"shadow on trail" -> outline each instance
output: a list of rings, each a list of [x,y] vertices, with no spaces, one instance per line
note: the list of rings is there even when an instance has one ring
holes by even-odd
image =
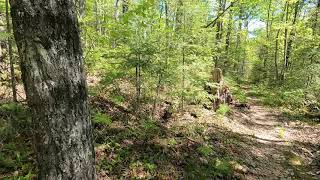
[[[222,149],[237,162],[241,162],[248,167],[248,171],[243,174],[245,179],[263,179],[267,178],[271,179],[282,178],[305,179],[315,179],[318,177],[320,161],[319,155],[317,152],[319,146],[309,143],[304,143],[296,142],[288,143],[284,140],[272,140],[260,138],[251,135],[236,133],[226,130],[222,130],[219,128],[211,127],[209,135],[210,135],[212,143],[217,149]]]

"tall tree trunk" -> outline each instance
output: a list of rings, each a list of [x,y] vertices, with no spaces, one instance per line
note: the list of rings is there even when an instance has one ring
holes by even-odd
[[[169,35],[167,31],[166,33],[166,50],[164,53],[165,58],[164,56],[165,61],[164,63],[160,62],[160,69],[158,75],[158,80],[156,88],[156,95],[153,106],[153,110],[152,114],[154,117],[156,111],[159,100],[160,95],[161,91],[161,87],[163,86],[163,78],[165,75],[167,69],[168,61],[168,57],[167,52],[169,49]],[[169,27],[169,6],[167,2],[167,0],[163,0],[164,4],[165,11],[164,9],[165,17],[165,29],[168,29]],[[162,12],[160,12],[159,23],[160,24],[162,18]],[[159,52],[161,51],[161,47],[159,45]],[[161,38],[161,34],[159,37],[159,42]],[[159,25],[159,29],[161,29],[161,25]],[[161,59],[160,61],[162,61]]]
[[[100,19],[101,17],[100,10],[99,5],[100,7],[100,2],[99,0],[95,0],[94,2],[94,6],[95,22],[95,28],[97,32],[99,32],[100,35],[102,35],[101,23]]]
[[[182,50],[182,84],[181,99],[181,107],[182,111],[184,109],[185,97],[185,83],[186,77],[185,70],[186,72],[185,65],[185,47],[183,47]]]
[[[141,92],[141,54],[139,54],[137,58],[138,58],[138,60],[136,66],[136,110],[139,110],[140,106]]]
[[[114,9],[114,20],[117,21],[119,20],[119,0],[115,0]],[[117,47],[117,39],[114,39],[112,43],[112,47],[115,48]]]
[[[284,49],[283,54],[284,52],[283,56],[284,60],[283,62],[284,62],[281,72],[281,81],[283,82],[285,78],[285,72],[288,64],[287,59],[288,61],[287,57],[288,49],[288,29],[287,25],[289,18],[289,3],[286,3],[285,14],[285,20],[284,24],[285,22],[284,38]]]
[[[269,33],[271,29],[270,18],[271,12],[272,0],[269,0],[268,9],[267,18],[266,33],[267,39],[269,39],[270,35],[270,33]]]
[[[241,38],[242,28],[243,22],[242,24],[243,18],[243,9],[241,6],[240,8],[239,20],[238,25],[236,43],[236,49],[235,47],[237,54],[236,52],[236,56],[235,58],[237,61],[234,66],[235,71],[236,69],[237,75],[237,81],[241,80],[239,79],[240,75],[239,77],[240,71],[240,63],[242,56],[241,57],[242,51],[240,48],[241,44]]]
[[[226,44],[225,48],[227,55],[229,50],[230,45],[231,37],[232,30],[233,18],[232,10],[230,10],[229,14],[228,27],[226,37]]]
[[[129,0],[122,0],[122,13],[124,14],[128,12],[129,8]]]
[[[284,63],[285,69],[284,68],[285,73],[287,71],[289,67],[289,62],[290,64],[289,60],[292,48],[293,40],[294,36],[295,38],[296,31],[295,26],[298,18],[299,10],[301,9],[300,5],[301,1],[297,1],[295,4],[294,10],[294,14],[292,22],[292,29],[289,35],[288,40],[287,48],[286,50],[288,51],[284,54],[286,55],[285,58],[285,65]]]
[[[182,60],[182,73],[181,92],[181,107],[182,111],[184,109],[185,97],[185,87],[186,73],[185,75],[186,69],[185,70],[186,58],[185,44],[186,26],[186,22],[185,9],[184,2],[181,0],[179,0],[179,6],[177,10],[177,14],[176,16],[178,27],[177,26],[177,31],[181,30],[178,32],[182,34]]]
[[[281,29],[278,29],[276,34],[275,45],[274,59],[275,73],[276,77],[276,81],[278,81],[280,79],[278,65],[278,56],[279,48],[278,50],[279,44],[279,38]],[[285,2],[283,13],[281,17],[281,22],[283,21],[285,14],[288,3],[288,1],[286,1],[286,4]]]
[[[221,68],[221,62],[220,64],[221,58],[221,53],[222,51],[221,46],[223,34],[223,21],[222,17],[217,20],[216,38],[216,42],[217,52],[215,56],[215,68]],[[226,1],[224,0],[218,0],[219,10],[218,12],[220,13],[224,12],[225,7],[226,3]]]
[[[114,18],[117,22],[119,19],[119,0],[115,0],[114,9],[115,7],[114,12]]]
[[[247,51],[245,50],[244,49],[243,54],[244,58],[243,56],[241,66],[241,71],[240,73],[243,78],[245,77],[246,66],[247,60]],[[249,15],[247,14],[245,18],[244,25],[244,27],[246,31],[245,41],[245,45],[246,45],[248,40],[249,26]]]
[[[183,13],[183,2],[182,0],[178,0],[177,5],[175,16],[175,31],[177,32],[181,30],[182,29]]]
[[[11,36],[9,36],[8,39],[8,49],[9,57],[8,55],[10,66],[10,72],[11,80],[11,84],[13,99],[14,102],[17,102],[17,98],[16,83],[15,75],[14,64],[12,49],[12,43]],[[9,34],[11,34],[11,27],[9,11],[9,2],[10,1],[6,0],[6,14],[7,32]]]
[[[279,76],[278,63],[278,52],[279,42],[280,28],[277,32],[275,46],[274,58],[275,74],[277,82],[279,80]]]
[[[267,17],[266,30],[266,36],[268,43],[269,41],[270,36],[271,24],[270,20],[271,12],[272,0],[269,0],[268,9]],[[265,69],[267,65],[267,61],[269,56],[268,57],[269,53],[269,48],[267,44],[264,48],[265,50],[265,55],[264,59],[263,66]]]
[[[39,179],[46,179],[50,180],[63,179],[86,179],[90,180],[95,179],[95,165],[92,133],[88,102],[88,98],[82,54],[80,36],[74,2],[73,0],[32,0],[11,0],[11,12],[13,23],[14,34],[21,60],[21,65],[22,77],[25,88],[28,104],[31,109],[32,115],[33,130],[39,171]]]
[[[2,56],[2,45],[1,44],[2,42],[0,40],[0,62],[1,64]]]
[[[230,60],[229,55],[229,50],[231,42],[231,37],[233,21],[233,17],[232,10],[230,10],[229,15],[228,25],[226,37],[225,46],[225,56],[224,69],[225,69],[224,73],[226,74],[229,68],[228,68],[230,64],[228,63],[230,63],[229,58]]]
[[[315,17],[312,29],[313,29],[313,35],[314,35],[320,32],[319,23],[318,24],[318,19],[320,16],[320,0],[318,0],[316,9],[315,13]]]

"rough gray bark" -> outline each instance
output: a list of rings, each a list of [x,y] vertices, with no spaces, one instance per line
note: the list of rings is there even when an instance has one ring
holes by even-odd
[[[10,0],[14,34],[21,60],[21,70],[29,107],[30,107],[33,115],[33,127],[39,172],[39,179],[57,180],[62,179],[84,179],[88,180],[95,179],[95,166],[91,124],[88,105],[87,92],[80,39],[75,5],[73,0]]]
[[[79,17],[82,18],[85,16],[85,0],[75,0],[78,13]]]

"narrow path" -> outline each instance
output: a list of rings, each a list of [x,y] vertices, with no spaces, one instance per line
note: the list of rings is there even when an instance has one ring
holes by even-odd
[[[198,139],[200,143],[210,144],[217,153],[217,158],[228,158],[236,164],[233,168],[240,179],[256,180],[257,179],[295,179],[302,180],[315,179],[320,180],[320,124],[309,122],[290,119],[283,114],[280,109],[268,107],[260,104],[258,98],[249,98],[250,109],[239,109],[233,108],[231,114],[227,117],[223,117],[210,110],[195,105],[186,107],[185,111],[174,115],[173,119],[167,123],[167,127],[184,127],[187,129],[198,129],[196,127],[200,127],[201,135],[204,140]],[[196,116],[191,116],[191,114],[196,114]],[[198,138],[196,136],[191,138]]]
[[[243,137],[247,137],[246,140],[240,138],[241,143],[240,148],[243,153],[239,155],[238,159],[243,159],[249,170],[249,173],[245,174],[245,179],[320,179],[320,160],[319,156],[320,144],[320,128],[319,124],[312,124],[304,122],[291,120],[281,114],[281,112],[275,108],[269,108],[257,104],[257,99],[251,97],[250,102],[252,105],[250,109],[245,112],[237,111],[232,115],[230,119],[225,119],[224,126],[232,132],[238,133]]]

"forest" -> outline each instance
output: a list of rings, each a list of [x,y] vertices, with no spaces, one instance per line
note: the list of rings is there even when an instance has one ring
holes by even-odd
[[[311,180],[320,178],[320,0],[0,0],[0,179],[27,180],[37,179],[50,180],[81,179],[87,180],[132,179],[292,179]]]

